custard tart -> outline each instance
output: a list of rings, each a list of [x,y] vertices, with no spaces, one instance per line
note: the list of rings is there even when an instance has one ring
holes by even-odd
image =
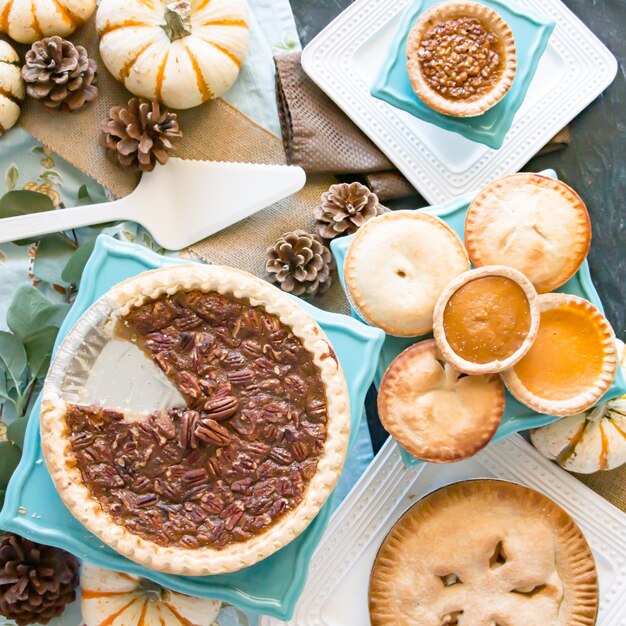
[[[512,30],[496,11],[480,3],[453,0],[438,4],[425,12],[417,21],[410,32],[406,44],[407,70],[412,87],[416,94],[427,106],[443,114],[456,117],[471,117],[481,115],[502,100],[512,86],[517,67],[517,60],[515,40]]]

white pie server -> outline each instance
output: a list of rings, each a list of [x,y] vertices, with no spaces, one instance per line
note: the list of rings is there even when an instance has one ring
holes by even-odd
[[[121,220],[134,221],[146,228],[161,246],[170,250],[179,250],[211,235],[300,190],[305,185],[306,175],[300,167],[291,166],[186,160],[173,158],[150,173],[144,173],[136,189],[128,196],[112,202],[0,219],[0,243],[18,240],[89,225]]]

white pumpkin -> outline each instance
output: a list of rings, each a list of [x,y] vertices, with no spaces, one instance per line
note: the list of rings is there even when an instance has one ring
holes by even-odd
[[[249,34],[247,20],[247,4],[245,0],[185,0],[169,3],[165,0],[102,0],[97,12],[96,25],[100,38],[100,52],[107,69],[135,95],[162,102],[175,109],[187,109],[224,94],[235,82],[248,49]]]
[[[0,32],[4,32],[15,41],[29,44],[46,37],[57,35],[65,37],[74,32],[77,28],[91,17],[96,7],[96,0],[0,0]]]
[[[17,53],[7,42],[0,40],[0,135],[15,125],[21,111],[20,106],[20,101],[24,98],[25,94],[24,84],[19,65],[19,57]]]
[[[546,457],[557,462],[566,470],[586,474],[598,471],[614,469],[626,463],[626,395],[601,404],[580,414],[561,419],[547,426],[534,430],[531,434],[532,443]],[[622,342],[618,341],[622,370],[626,373],[626,351]]]
[[[81,609],[85,626],[212,626],[220,610],[221,605],[220,601],[192,597],[171,591],[144,579],[100,568],[88,563],[83,563],[81,571]]]

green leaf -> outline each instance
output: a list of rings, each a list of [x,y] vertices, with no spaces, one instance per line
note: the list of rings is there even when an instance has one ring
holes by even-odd
[[[16,165],[12,163],[7,170],[5,174],[5,178],[6,184],[8,191],[12,191],[15,189],[19,176],[19,171]]]
[[[0,488],[5,490],[12,475],[20,460],[21,455],[19,449],[8,441],[0,441]]]
[[[36,288],[31,285],[23,285],[15,292],[7,311],[6,318],[7,325],[13,333],[22,339],[39,327],[34,324],[36,317],[42,312],[52,306],[51,302]]]
[[[60,238],[56,237],[46,237],[42,239],[37,248],[33,265],[33,273],[36,278],[51,284],[62,285],[64,286],[68,284],[62,279],[62,273],[70,258],[76,249],[76,244],[66,236]]]
[[[15,387],[19,389],[22,376],[26,367],[26,351],[22,342],[16,335],[4,331],[0,331],[0,364],[4,369],[13,382]]]
[[[55,209],[53,202],[47,195],[29,190],[15,190],[10,191],[0,198],[0,218],[10,217],[53,210]]]
[[[1,511],[4,505],[6,490],[4,489],[0,489],[0,511]]]
[[[67,283],[74,284],[79,284],[83,270],[95,246],[96,239],[94,239],[87,241],[83,244],[72,254],[61,275],[62,279]]]
[[[58,329],[62,324],[71,306],[69,303],[60,303],[56,304],[51,304],[47,307],[36,314],[30,329],[37,329],[46,326],[52,326]]]
[[[59,329],[52,326],[47,326],[37,330],[24,339],[24,346],[26,351],[29,368],[32,376],[37,378],[45,374],[49,366],[52,352],[55,340]]]
[[[13,400],[9,394],[7,387],[6,374],[4,370],[0,368],[0,401],[8,401],[13,402]]]
[[[107,202],[108,199],[102,189],[103,188],[90,188],[83,184],[79,189],[77,193],[78,205],[83,205],[101,203]]]
[[[18,447],[20,451],[23,451],[25,432],[28,422],[28,418],[24,417],[21,417],[16,419],[7,426],[7,435],[9,442]]]

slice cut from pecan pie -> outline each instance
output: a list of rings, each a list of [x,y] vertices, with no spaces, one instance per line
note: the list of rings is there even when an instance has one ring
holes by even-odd
[[[68,402],[54,383],[46,383],[41,415],[42,443],[46,462],[61,497],[80,522],[118,552],[152,569],[187,575],[203,575],[234,571],[265,558],[294,539],[311,522],[335,486],[346,453],[350,416],[346,383],[334,351],[320,327],[291,298],[260,279],[232,268],[190,265],[148,272],[117,286],[107,294],[113,312],[106,324],[109,335],[135,343],[156,363],[184,397],[186,406],[141,416],[107,407]]]

